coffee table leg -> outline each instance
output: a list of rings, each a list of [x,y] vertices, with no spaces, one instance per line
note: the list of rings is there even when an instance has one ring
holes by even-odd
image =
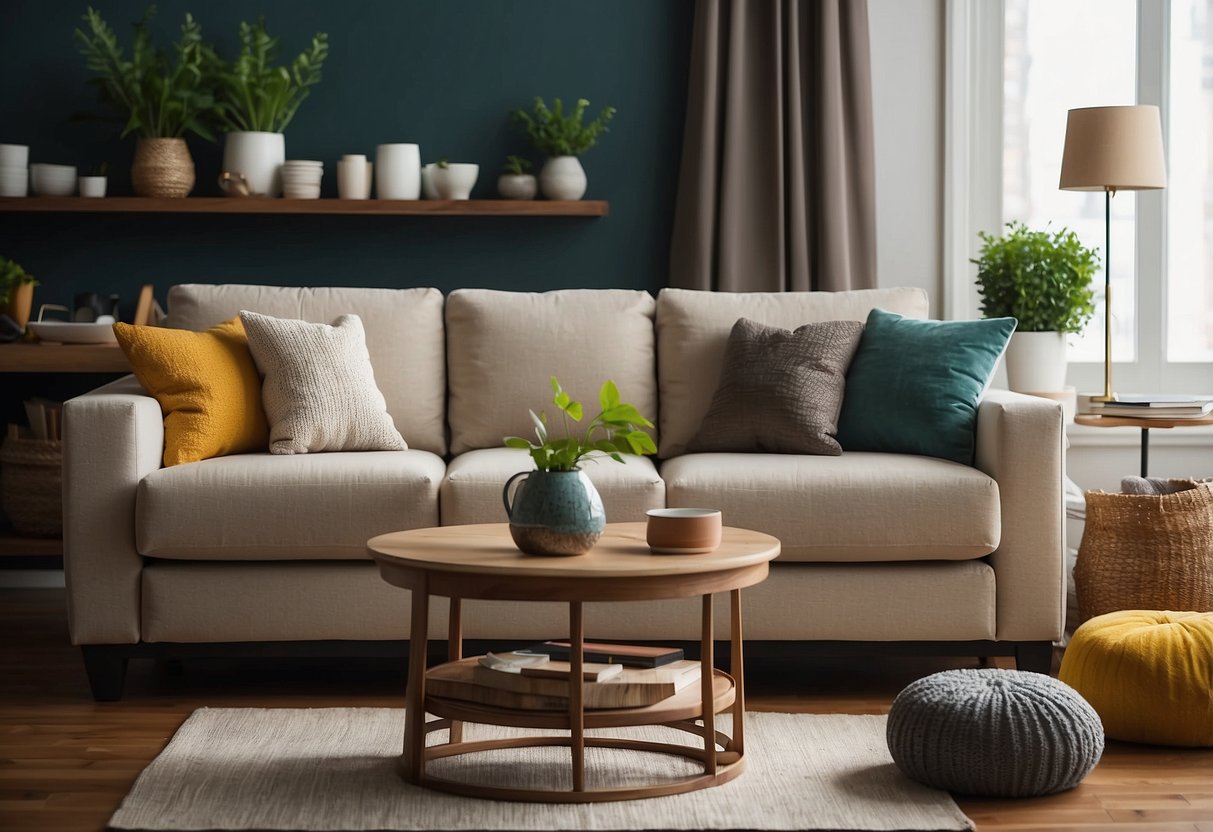
[[[453,596],[449,601],[448,632],[447,631],[448,651],[447,660],[452,662],[462,659],[462,634],[461,611],[461,599]],[[462,721],[451,721],[448,736],[448,744],[454,744],[462,741]]]
[[[583,650],[584,634],[582,602],[569,602],[570,620],[570,647],[569,712],[570,742],[573,792],[585,791],[584,747],[583,668],[584,657]]]
[[[400,769],[401,775],[411,783],[421,784],[424,774],[425,724],[425,694],[426,658],[428,643],[428,613],[429,599],[427,582],[423,578],[417,586],[413,587],[411,595],[411,621],[404,740]]]
[[[735,682],[735,700],[733,706],[733,718],[731,750],[740,755],[744,754],[744,714],[745,710],[741,594],[740,589],[733,589],[731,593],[731,637],[730,670]]]
[[[713,637],[714,633],[712,595],[707,593],[702,598],[701,668],[702,720],[704,729],[705,773],[713,776],[717,770],[714,712],[714,674]]]

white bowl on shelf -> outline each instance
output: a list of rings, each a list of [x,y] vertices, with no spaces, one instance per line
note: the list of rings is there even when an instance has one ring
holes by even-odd
[[[7,144],[0,143],[0,167],[18,167],[23,169],[27,168],[29,155],[29,146],[25,145]]]
[[[41,196],[71,196],[75,191],[77,180],[77,168],[73,166],[37,163],[30,165],[30,182],[35,193]]]
[[[97,322],[33,321],[28,323],[29,330],[42,341],[69,344],[103,344],[116,343],[113,327],[113,322],[111,316],[102,316],[110,320]]]
[[[7,197],[25,197],[28,191],[29,181],[29,173],[26,167],[0,166],[0,196]]]

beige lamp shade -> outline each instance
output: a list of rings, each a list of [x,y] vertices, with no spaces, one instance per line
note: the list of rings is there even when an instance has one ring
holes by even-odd
[[[1071,109],[1068,114],[1059,189],[1088,191],[1161,189],[1167,186],[1159,107],[1152,105],[1136,105]]]

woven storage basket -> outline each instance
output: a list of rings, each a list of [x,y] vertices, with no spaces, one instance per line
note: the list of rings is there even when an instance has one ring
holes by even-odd
[[[28,537],[56,537],[62,534],[62,490],[61,486],[62,442],[55,440],[43,440],[8,437],[0,447],[0,504],[17,532]]]
[[[1084,620],[1109,612],[1130,609],[1213,612],[1213,484],[1188,480],[1172,482],[1189,486],[1184,490],[1162,496],[1112,493],[1097,491],[1087,491],[1086,523],[1074,572],[1080,615]]]

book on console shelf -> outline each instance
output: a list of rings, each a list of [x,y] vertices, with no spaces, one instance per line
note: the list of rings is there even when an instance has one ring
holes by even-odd
[[[1078,398],[1078,412],[1087,415],[1099,415],[1149,419],[1170,419],[1201,418],[1213,412],[1213,397],[1200,396],[1159,394],[1121,395],[1114,401],[1107,402],[1095,401],[1095,394],[1080,394]]]
[[[586,640],[583,644],[583,661],[587,662],[642,667],[657,667],[684,659],[683,649],[661,646],[590,642]],[[521,655],[538,654],[546,655],[555,660],[566,661],[570,660],[570,645],[568,641],[550,640],[514,652]]]

